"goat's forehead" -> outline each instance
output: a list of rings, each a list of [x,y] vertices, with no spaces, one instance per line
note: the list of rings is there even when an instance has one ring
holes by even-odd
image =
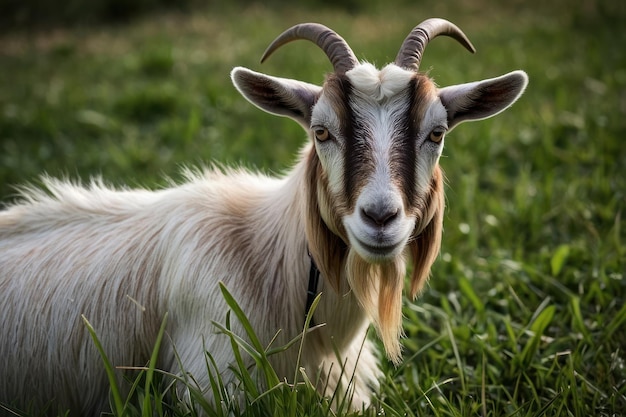
[[[364,63],[348,71],[346,75],[354,89],[363,95],[379,102],[383,100],[392,98],[407,88],[416,75],[414,72],[405,70],[393,64],[386,65],[382,70],[378,70],[375,66],[369,63]]]
[[[422,120],[427,110],[437,99],[437,89],[433,81],[426,75],[403,69],[391,63],[380,70],[368,63],[363,63],[342,75],[330,74],[326,81],[317,105],[313,109],[312,122],[339,126],[359,115],[369,117],[378,112],[377,108],[386,108],[396,114],[406,114],[402,111],[411,109],[411,120]]]

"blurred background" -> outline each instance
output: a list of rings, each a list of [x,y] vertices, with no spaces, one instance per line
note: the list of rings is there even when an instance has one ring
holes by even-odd
[[[607,0],[510,0],[408,1],[308,0],[298,2],[123,0],[0,0],[0,201],[8,205],[16,196],[16,185],[37,182],[42,174],[79,180],[101,175],[109,185],[157,188],[180,179],[181,166],[217,163],[243,166],[279,175],[289,169],[306,136],[294,122],[265,114],[240,97],[230,83],[229,71],[238,64],[270,74],[320,84],[332,66],[314,45],[302,41],[283,47],[261,66],[258,59],[274,37],[293,24],[314,20],[332,27],[347,40],[359,58],[381,66],[392,61],[403,39],[418,22],[430,17],[445,17],[462,28],[478,49],[473,56],[449,38],[437,38],[427,47],[421,67],[441,86],[494,77],[519,68],[529,72],[530,82],[527,92],[512,108],[490,120],[461,125],[448,135],[441,164],[447,176],[447,207],[443,248],[428,289],[416,304],[406,303],[406,351],[410,361],[399,370],[388,370],[406,402],[424,404],[424,393],[435,383],[449,382],[441,393],[447,404],[469,412],[483,408],[486,397],[491,415],[540,415],[567,415],[620,415],[626,408],[626,260],[626,233],[623,224],[626,193],[626,2]]]
[[[349,41],[359,58],[381,65],[392,60],[402,40],[414,25],[428,17],[444,17],[458,24],[474,42],[479,52],[472,57],[451,40],[439,39],[427,50],[423,66],[441,86],[496,76],[514,69],[524,68],[531,76],[530,90],[518,106],[488,124],[464,126],[460,140],[472,138],[491,152],[539,152],[559,148],[559,142],[580,143],[579,153],[593,155],[583,145],[605,127],[623,128],[624,98],[623,25],[626,5],[610,1],[514,1],[503,3],[487,0],[437,1],[348,1],[308,0],[296,3],[273,1],[260,2],[237,0],[226,2],[147,0],[70,0],[62,3],[43,0],[0,0],[0,197],[10,195],[12,185],[32,180],[42,173],[85,177],[100,173],[112,181],[136,178],[146,186],[176,172],[178,164],[205,162],[213,160],[242,163],[264,169],[281,170],[288,165],[304,137],[297,125],[268,117],[243,101],[229,83],[229,71],[237,65],[321,84],[329,66],[324,55],[313,46],[302,43],[290,45],[261,66],[258,59],[269,42],[286,27],[304,21],[319,21],[335,29]],[[515,126],[513,147],[504,146],[497,129]],[[503,158],[493,161],[505,168],[498,176],[515,166]],[[490,131],[487,141],[471,130]],[[478,158],[493,160],[495,155],[481,153]],[[598,111],[597,117],[586,114],[587,107]]]

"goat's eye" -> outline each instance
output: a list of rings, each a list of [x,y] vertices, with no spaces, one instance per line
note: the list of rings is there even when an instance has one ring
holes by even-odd
[[[445,134],[445,129],[439,127],[432,130],[429,136],[429,140],[435,143],[437,143],[441,142]]]
[[[322,142],[327,140],[330,136],[328,129],[323,127],[317,127],[315,128],[314,129],[314,134],[316,139]]]

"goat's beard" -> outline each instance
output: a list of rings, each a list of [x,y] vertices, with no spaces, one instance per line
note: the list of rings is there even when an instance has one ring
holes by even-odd
[[[401,358],[401,352],[400,339],[402,335],[402,297],[406,267],[406,263],[401,255],[385,263],[373,264],[363,260],[352,247],[348,253],[346,268],[348,284],[363,309],[373,323],[385,349],[388,358],[397,365]]]

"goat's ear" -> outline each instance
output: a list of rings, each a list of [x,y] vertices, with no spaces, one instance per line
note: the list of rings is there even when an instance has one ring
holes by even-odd
[[[447,110],[448,118],[448,128],[451,129],[458,124],[465,121],[484,119],[500,113],[514,103],[522,94],[528,84],[528,77],[524,71],[514,71],[499,77],[470,83],[446,87],[439,90],[439,96],[442,103]]]
[[[277,115],[290,117],[308,129],[310,126],[311,110],[323,88],[318,86],[296,80],[274,77],[252,71],[238,66],[231,73],[231,78],[236,88],[248,101],[265,111]]]
[[[445,201],[443,189],[443,174],[438,166],[434,172],[427,208],[428,212],[424,214],[424,221],[428,221],[428,224],[424,226],[419,234],[413,238],[409,245],[409,251],[413,266],[410,281],[410,297],[414,299],[421,290],[428,279],[432,265],[436,259],[439,253],[441,244],[443,228],[443,218],[445,206]]]

